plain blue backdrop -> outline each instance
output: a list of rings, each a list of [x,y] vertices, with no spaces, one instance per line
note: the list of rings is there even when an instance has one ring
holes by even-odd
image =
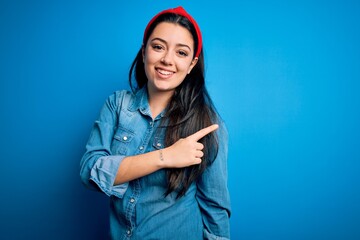
[[[349,240],[360,239],[360,75],[360,2],[343,0],[313,1],[162,1],[91,1],[76,0],[32,1],[2,0],[0,4],[0,86],[1,206],[0,239],[105,239],[108,228],[108,200],[105,195],[85,189],[79,179],[79,163],[92,125],[106,97],[116,90],[128,88],[127,77],[129,66],[140,46],[144,28],[151,17],[162,9],[182,5],[196,18],[203,32],[206,62],[206,77],[209,90],[228,127],[230,135],[229,156],[229,185],[232,202],[231,233],[234,240],[344,239]]]

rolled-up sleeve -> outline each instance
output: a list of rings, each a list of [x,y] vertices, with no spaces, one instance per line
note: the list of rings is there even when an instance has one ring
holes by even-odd
[[[198,188],[196,197],[201,210],[204,227],[204,239],[211,240],[225,240],[230,239],[230,226],[229,222],[230,214],[230,198],[227,183],[228,176],[227,171],[228,138],[228,134],[224,124],[221,124],[219,130],[217,131],[218,135],[219,147],[217,156],[213,163],[205,170],[197,184],[197,188]]]
[[[120,99],[119,92],[116,92],[107,99],[101,111],[98,119],[94,124],[88,141],[86,145],[86,150],[80,162],[80,176],[83,183],[88,187],[95,190],[99,190],[110,196],[114,196],[122,198],[128,186],[128,183],[114,186],[115,178],[120,164],[125,157],[120,155],[112,155],[111,148],[114,132],[118,122],[119,100]]]

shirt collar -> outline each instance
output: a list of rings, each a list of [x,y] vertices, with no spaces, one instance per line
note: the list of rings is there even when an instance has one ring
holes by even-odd
[[[143,115],[146,115],[151,116],[150,106],[149,105],[148,98],[148,94],[146,85],[140,89],[135,93],[135,97],[133,102],[129,106],[128,110],[131,111],[135,111],[139,110]],[[163,117],[165,113],[165,109],[160,115],[160,117]]]
[[[149,109],[148,98],[147,88],[145,87],[143,87],[135,92],[134,101],[133,99],[132,104],[129,105],[128,110],[131,111],[135,111],[140,109],[142,112],[146,109]]]

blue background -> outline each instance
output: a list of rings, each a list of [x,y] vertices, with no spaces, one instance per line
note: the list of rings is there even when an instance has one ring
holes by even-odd
[[[254,240],[259,239],[360,239],[360,93],[360,2],[343,0],[313,1],[181,1],[59,1],[0,1],[0,86],[1,206],[0,239],[105,239],[108,226],[108,200],[105,195],[85,189],[79,181],[79,163],[92,125],[106,97],[116,90],[128,88],[127,77],[129,67],[141,44],[143,31],[149,19],[160,10],[182,4],[197,20],[203,32],[207,70],[207,84],[214,101],[226,122],[230,133],[229,158],[229,184],[232,200],[232,239]]]

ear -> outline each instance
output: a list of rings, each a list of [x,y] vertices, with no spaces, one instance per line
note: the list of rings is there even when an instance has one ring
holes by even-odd
[[[190,73],[193,68],[197,63],[198,61],[198,57],[195,57],[192,61],[189,67],[188,74]]]

